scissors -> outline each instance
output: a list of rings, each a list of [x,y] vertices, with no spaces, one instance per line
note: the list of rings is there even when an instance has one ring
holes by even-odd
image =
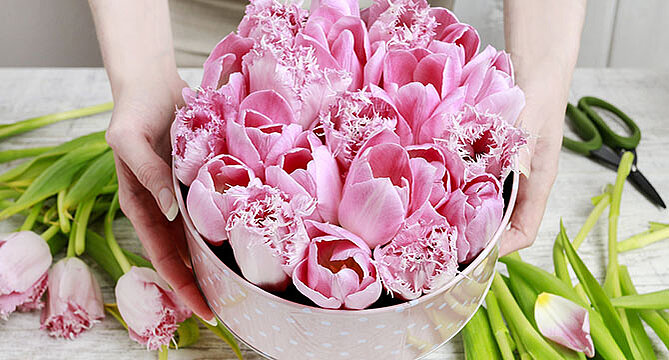
[[[641,139],[640,129],[634,121],[618,108],[604,100],[595,97],[587,96],[581,98],[578,102],[578,107],[568,103],[566,110],[566,117],[572,122],[575,131],[582,141],[574,140],[563,136],[563,146],[578,153],[587,156],[604,165],[615,170],[618,166],[623,153],[630,150],[634,155],[633,165],[628,180],[654,204],[666,209],[665,203],[655,189],[646,178],[638,169],[636,165],[637,161],[636,149]],[[610,111],[623,121],[632,134],[630,136],[623,136],[614,132],[597,113],[593,108],[598,108]]]

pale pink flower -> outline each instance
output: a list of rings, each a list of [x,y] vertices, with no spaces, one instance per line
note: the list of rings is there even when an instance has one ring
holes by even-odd
[[[238,27],[238,32],[240,36],[252,39],[257,42],[263,41],[276,42],[287,41],[287,45],[292,45],[292,41],[304,26],[308,16],[308,11],[301,8],[299,3],[291,0],[286,1],[266,0],[251,0],[249,4],[246,6],[245,15]]]
[[[337,93],[346,89],[352,81],[348,72],[334,68],[323,66],[327,61],[321,59],[324,55],[317,51],[316,47],[299,45],[291,46],[278,46],[272,43],[261,41],[243,58],[243,69],[248,79],[249,91],[273,90],[285,99],[295,114],[296,123],[300,124],[304,130],[312,127],[320,111],[326,108],[334,100]]]
[[[385,288],[401,299],[408,300],[417,298],[423,294],[428,293],[444,285],[455,276],[458,265],[457,258],[456,241],[458,234],[455,228],[451,227],[444,217],[435,212],[431,205],[427,204],[405,221],[401,229],[387,245],[377,247],[374,251],[374,255],[381,278]]]
[[[253,47],[254,41],[248,38],[240,36],[234,33],[230,33],[216,45],[203,65],[204,72],[201,83],[201,87],[205,89],[218,89],[229,81],[230,75],[237,72],[241,72],[243,56]]]
[[[289,276],[300,261],[304,258],[309,239],[302,219],[311,215],[315,209],[315,200],[305,195],[290,196],[276,188],[263,184],[256,178],[246,187],[236,186],[229,189],[227,193],[230,204],[230,215],[227,220],[226,228],[236,261],[246,279],[252,283],[267,290],[278,291],[284,290],[289,282]]]
[[[454,190],[436,211],[445,216],[449,223],[458,229],[457,245],[458,263],[466,263],[474,259],[485,247],[491,239],[501,222],[504,208],[504,201],[502,197],[502,187],[497,178],[488,174],[482,174],[470,180],[460,189]]]
[[[292,113],[281,111],[282,106],[278,101],[281,97],[270,91],[264,91],[251,94],[246,98],[241,106],[240,121],[227,121],[226,134],[229,154],[237,158],[254,171],[255,176],[264,178],[264,172],[266,167],[277,164],[281,155],[296,146],[296,142],[303,130],[300,125],[291,123]],[[267,105],[264,109],[254,109],[246,106],[254,103],[259,105]],[[254,101],[260,97],[272,97],[275,101]]]
[[[521,149],[527,142],[525,134],[521,129],[515,127],[496,114],[478,112],[474,107],[466,106],[464,110],[454,115],[441,117],[432,119],[425,124],[424,128],[434,135],[422,139],[435,141],[438,145],[459,155],[467,166],[470,178],[483,172],[494,175],[499,179],[505,178],[515,167],[514,160]]]
[[[52,261],[52,257],[48,245],[39,235],[29,231],[22,231],[7,235],[0,240],[0,319],[7,319],[9,315],[16,310],[23,311],[28,311],[41,308],[43,304],[41,298],[47,286],[47,272]]]
[[[595,354],[595,350],[592,338],[590,334],[590,326],[588,310],[565,298],[549,293],[540,293],[537,298],[534,309],[534,315],[537,326],[542,335],[551,340],[572,350],[579,352],[583,352],[587,357],[592,358]]]
[[[428,144],[408,146],[406,149],[409,156],[412,174],[412,193],[411,212],[415,211],[422,207],[427,200],[432,206],[437,207],[446,200],[451,192],[458,189],[464,184],[465,172],[465,164],[457,155],[435,144]]]
[[[189,88],[184,88],[183,95],[186,105],[177,110],[175,119],[171,128],[171,135],[175,173],[181,182],[186,185],[190,185],[202,165],[209,159],[227,150],[225,131],[226,131],[226,123],[236,118],[240,101],[245,92],[244,79],[240,73],[234,73],[227,85],[217,90],[210,88],[194,91]]]
[[[305,25],[304,32],[297,37],[297,42],[305,46],[313,46],[320,55],[319,60],[327,60],[322,66],[331,67],[331,63],[338,64],[336,68],[344,70],[351,74],[352,80],[349,89],[361,89],[363,81],[363,69],[370,55],[370,45],[366,26],[359,16],[358,2],[347,0],[341,1],[327,0],[312,2],[311,15]]]
[[[320,119],[324,132],[327,146],[336,158],[344,173],[348,170],[352,161],[358,153],[363,151],[367,147],[380,143],[390,142],[397,143],[407,143],[411,141],[410,129],[386,93],[380,88],[373,86],[367,91],[345,92],[334,101],[327,110],[321,113]]]
[[[492,46],[488,46],[463,67],[461,77],[462,86],[466,86],[465,103],[474,106],[478,112],[483,113],[496,114],[510,124],[515,124],[521,111],[525,104],[524,94],[514,82],[514,74],[509,54],[502,51],[496,51]]]
[[[151,268],[133,267],[121,277],[116,284],[115,293],[119,311],[128,328],[130,338],[146,346],[148,350],[157,350],[171,342],[179,324],[191,316],[192,312],[186,307],[163,279]]]
[[[267,167],[265,171],[266,183],[279,189],[292,196],[306,196],[316,200],[316,211],[308,218],[320,221],[338,223],[338,209],[341,198],[342,180],[336,160],[328,149],[311,131],[302,133],[297,142],[298,147],[292,149],[281,155],[276,166]]]
[[[410,202],[412,174],[408,155],[405,148],[400,145],[392,143],[383,143],[368,148],[353,161],[345,182],[342,199],[339,209],[339,221],[343,227],[359,236],[367,243],[370,248],[386,244],[395,234],[403,223],[409,209]]]
[[[454,43],[463,48],[465,52],[465,60],[469,61],[478,51],[480,40],[474,28],[466,24],[460,23],[452,13],[446,9],[437,7],[431,8],[425,0],[398,0],[394,1],[380,0],[375,0],[363,17],[368,25],[370,40],[373,50],[386,46],[388,50],[394,50],[427,49],[435,41]]]
[[[335,309],[343,308],[348,309],[364,309],[376,301],[381,293],[381,286],[376,267],[371,257],[371,251],[362,239],[344,229],[334,225],[309,221],[309,231],[312,239],[305,259],[297,265],[292,275],[293,283],[300,292],[320,307]]]
[[[75,257],[69,257],[61,260],[53,266],[49,272],[48,282],[47,305],[42,311],[41,318],[41,329],[46,329],[51,336],[73,339],[82,332],[90,328],[105,317],[100,286],[87,265],[81,260]]]
[[[226,219],[229,215],[228,202],[225,198],[227,190],[234,186],[247,186],[255,176],[251,170],[239,160],[230,155],[223,154],[213,158],[200,168],[198,175],[189,188],[187,199],[187,208],[194,225],[200,234],[215,246],[219,245],[227,239],[226,226]]]

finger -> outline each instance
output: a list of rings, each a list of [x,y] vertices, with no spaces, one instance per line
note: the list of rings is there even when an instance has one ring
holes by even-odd
[[[152,195],[165,217],[170,221],[174,220],[178,212],[178,205],[172,189],[172,180],[171,169],[163,159],[157,155],[147,139],[140,133],[132,133],[125,131],[120,132],[111,127],[107,135],[107,141],[116,153],[129,168],[136,178]]]
[[[514,211],[510,220],[510,228],[503,234],[500,249],[500,257],[515,251],[529,246],[534,242],[542,219],[545,211],[547,201],[555,178],[557,166],[557,157],[554,159],[549,159],[538,161],[533,161],[532,168],[532,174],[529,178],[522,176],[520,177],[519,190]]]
[[[158,273],[168,283],[187,306],[199,316],[204,319],[213,319],[213,314],[205,302],[196,284],[192,273],[185,265],[176,244],[184,242],[183,228],[179,222],[170,222],[162,216],[159,209],[152,200],[152,196],[139,184],[127,165],[121,161],[117,161],[117,169],[119,169],[119,198],[122,210],[130,220],[152,263]]]

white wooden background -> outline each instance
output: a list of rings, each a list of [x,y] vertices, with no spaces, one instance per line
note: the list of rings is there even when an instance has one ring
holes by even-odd
[[[60,0],[56,2],[40,0],[3,0],[0,15],[0,66],[101,66],[101,60],[95,39],[93,24],[85,0]],[[666,68],[669,57],[669,0],[587,0],[587,13],[578,65],[582,67],[655,67]],[[230,11],[240,11],[232,4],[245,0],[171,0],[170,4],[181,12],[189,10],[200,20],[187,16],[182,19],[173,19],[173,32],[180,32],[178,38],[197,36],[197,31],[220,31],[219,36],[203,36],[193,41],[199,49],[211,49],[231,28],[220,24],[230,18]],[[484,44],[489,43],[500,49],[504,48],[502,0],[455,0],[454,11],[460,19],[475,26],[480,33]],[[181,55],[182,66],[196,66],[203,60]],[[194,44],[176,44],[188,50]],[[452,0],[433,0],[434,3],[448,3]],[[372,0],[360,0],[361,6],[369,4]]]
[[[669,70],[577,69],[573,80],[571,98],[575,100],[584,95],[597,95],[617,105],[640,124],[642,140],[638,150],[640,168],[665,199],[669,200],[669,106]],[[0,68],[0,123],[7,123],[26,118],[105,102],[111,99],[107,79],[102,69],[18,69]],[[8,321],[0,323],[0,359],[156,359],[155,355],[129,339],[126,331],[110,316],[74,341],[50,338],[45,332],[39,330],[39,312],[12,314]],[[574,153],[563,151],[560,159],[559,174],[550,197],[545,217],[535,244],[521,253],[524,259],[547,270],[552,267],[551,250],[561,216],[570,235],[574,236],[591,209],[590,197],[598,193],[606,183],[615,181],[614,173]],[[631,275],[640,293],[669,288],[669,240],[648,247],[621,255],[620,262],[629,266]],[[33,146],[54,145],[77,136],[104,129],[109,121],[109,112],[84,119],[60,123],[0,142],[0,150]],[[621,239],[646,229],[647,220],[669,222],[668,210],[662,211],[653,206],[628,184],[624,190],[619,229]],[[597,224],[578,252],[600,281],[605,271],[607,224],[605,219]],[[170,359],[218,359],[233,360],[234,356],[227,346],[208,331],[203,331],[200,342],[190,348],[170,352]],[[119,219],[114,225],[114,230],[122,246],[135,251],[142,250],[127,219]],[[464,359],[460,336],[428,356],[429,360]],[[113,302],[113,284],[97,269],[105,301]],[[0,233],[12,232],[23,220],[16,217],[0,223]],[[198,84],[201,76],[201,70],[182,70],[182,76],[191,84]],[[669,359],[669,353],[653,334],[652,339],[660,359]],[[261,358],[244,348],[245,358],[251,360]],[[0,166],[2,172],[8,166]]]

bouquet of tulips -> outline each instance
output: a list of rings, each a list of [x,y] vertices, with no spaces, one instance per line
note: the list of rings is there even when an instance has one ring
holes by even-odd
[[[357,0],[315,0],[309,13],[293,1],[252,0],[236,33],[228,34],[213,50],[204,65],[201,87],[182,91],[186,105],[177,110],[171,133],[175,174],[188,189],[187,210],[198,232],[213,246],[229,245],[244,278],[264,289],[280,293],[291,285],[318,306],[329,308],[363,309],[378,301],[383,289],[399,299],[412,300],[447,283],[457,273],[459,265],[471,262],[486,245],[501,222],[504,205],[501,183],[515,167],[515,158],[527,139],[515,123],[524,104],[524,94],[515,84],[509,55],[489,47],[479,52],[479,38],[474,28],[461,22],[447,9],[429,7],[425,0],[376,1],[360,12]]]

